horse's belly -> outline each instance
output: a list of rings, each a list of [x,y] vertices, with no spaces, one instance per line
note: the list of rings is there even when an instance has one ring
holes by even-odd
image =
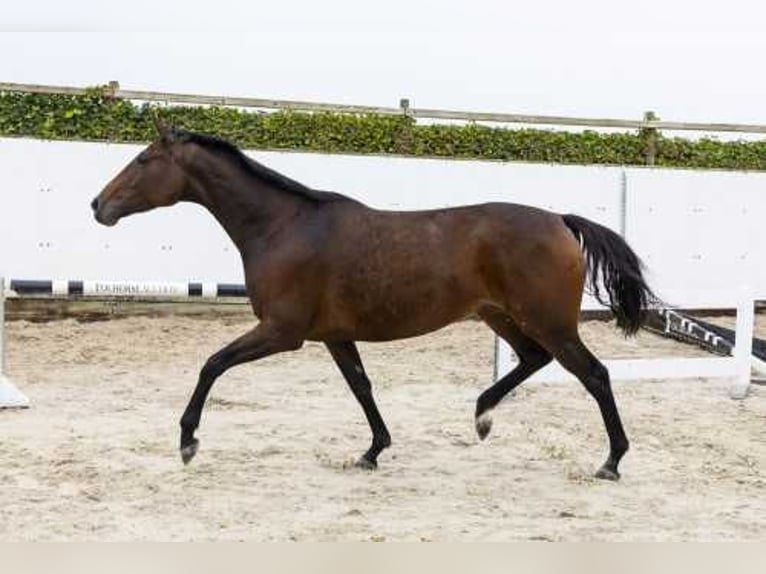
[[[423,335],[470,316],[479,306],[478,299],[458,289],[437,292],[414,292],[383,295],[375,298],[369,296],[356,298],[357,304],[353,305],[348,300],[344,304],[333,306],[317,322],[313,338],[324,340],[386,341]]]

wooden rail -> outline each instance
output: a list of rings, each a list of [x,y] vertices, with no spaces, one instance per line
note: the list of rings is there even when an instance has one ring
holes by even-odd
[[[291,110],[309,112],[329,112],[355,114],[406,115],[423,119],[539,125],[658,130],[765,134],[766,125],[754,124],[682,122],[656,120],[652,113],[647,113],[642,120],[606,118],[595,118],[464,111],[418,108],[411,108],[407,99],[401,99],[399,107],[386,107],[310,102],[306,101],[188,94],[171,92],[162,92],[120,89],[118,82],[110,82],[103,90],[107,96],[121,99],[153,102],[198,105],[209,105],[264,109]],[[0,92],[15,92],[72,95],[84,95],[90,91],[85,88],[62,86],[10,83],[0,83]]]

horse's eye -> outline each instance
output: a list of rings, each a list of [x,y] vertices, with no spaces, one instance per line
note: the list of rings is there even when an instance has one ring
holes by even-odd
[[[137,163],[142,164],[146,163],[150,158],[149,154],[145,153],[141,153],[136,159],[137,159]]]

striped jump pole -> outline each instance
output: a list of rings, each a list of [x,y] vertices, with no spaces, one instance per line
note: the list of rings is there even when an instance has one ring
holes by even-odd
[[[42,295],[72,297],[129,297],[208,298],[231,297],[247,297],[245,285],[226,283],[191,282],[90,281],[86,280],[42,280],[10,279],[10,291],[13,296],[27,296]]]
[[[11,408],[25,408],[29,406],[29,401],[27,397],[17,389],[5,374],[5,340],[4,321],[5,299],[5,279],[0,276],[0,409]]]
[[[29,406],[29,401],[5,375],[4,348],[4,304],[7,284],[10,297],[50,296],[59,297],[128,298],[178,298],[201,299],[239,297],[247,297],[246,287],[242,284],[197,282],[152,282],[120,281],[12,279],[8,281],[0,277],[0,408],[21,408]]]

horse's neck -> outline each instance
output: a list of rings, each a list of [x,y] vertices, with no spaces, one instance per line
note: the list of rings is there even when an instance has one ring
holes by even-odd
[[[187,200],[202,205],[213,215],[241,251],[249,244],[260,241],[264,241],[300,209],[299,200],[288,193],[272,186],[249,174],[196,170]]]
[[[198,166],[190,171],[192,178],[192,184],[186,199],[199,204],[208,209],[225,230],[234,243],[242,250],[248,245],[266,240],[273,235],[274,231],[291,219],[303,206],[301,200],[288,192],[277,188],[240,169],[229,169],[216,164],[202,169]]]

